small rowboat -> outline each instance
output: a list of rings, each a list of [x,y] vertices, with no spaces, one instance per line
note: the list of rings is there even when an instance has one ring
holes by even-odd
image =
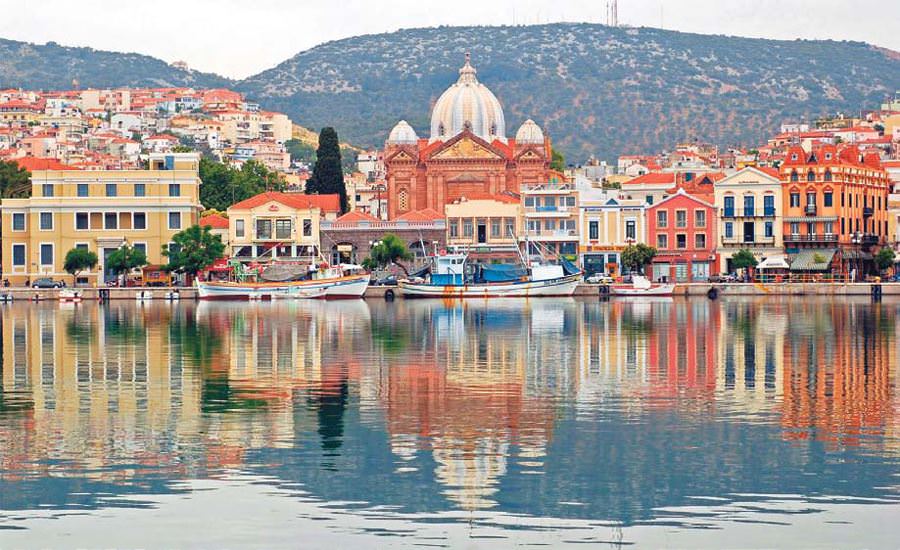
[[[611,287],[611,292],[612,296],[629,297],[656,296],[671,296],[675,288],[675,284],[664,284],[654,285],[644,276],[634,275],[632,279],[632,286],[626,286],[619,285]]]
[[[59,303],[80,303],[83,299],[81,295],[78,291],[72,290],[61,290],[58,295]]]

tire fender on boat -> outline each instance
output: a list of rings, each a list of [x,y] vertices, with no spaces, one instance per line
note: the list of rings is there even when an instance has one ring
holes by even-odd
[[[392,301],[395,299],[395,295],[394,290],[390,289],[389,289],[385,291],[384,296],[385,300],[388,301]]]
[[[707,292],[707,297],[711,300],[716,300],[718,297],[719,292],[717,288],[710,288]]]

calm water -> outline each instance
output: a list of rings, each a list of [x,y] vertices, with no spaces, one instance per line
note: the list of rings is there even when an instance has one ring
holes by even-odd
[[[132,304],[66,306],[18,304],[2,306],[2,376],[0,380],[0,548],[226,547],[357,548],[410,547],[722,547],[897,548],[900,544],[900,378],[898,374],[898,302],[790,300],[675,300],[633,303],[568,300],[471,302],[323,302]]]

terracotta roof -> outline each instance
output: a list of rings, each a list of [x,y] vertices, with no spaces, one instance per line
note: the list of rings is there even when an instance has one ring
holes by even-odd
[[[675,173],[650,172],[648,173],[637,177],[623,183],[626,185],[639,184],[674,184],[676,180]]]
[[[505,203],[518,204],[521,199],[505,194],[493,194],[482,192],[467,192],[462,195],[461,199],[472,200],[491,200]]]
[[[199,225],[203,227],[208,225],[214,229],[229,229],[229,220],[221,215],[215,214],[210,214],[212,215],[207,215],[200,218]]]
[[[408,212],[396,217],[396,220],[405,221],[411,221],[415,222],[424,221],[431,222],[429,221],[441,220],[445,218],[444,215],[431,208],[427,208],[422,210]]]
[[[753,168],[759,171],[776,178],[780,178],[780,173],[777,169],[770,167],[766,167],[754,166]]]
[[[358,211],[351,211],[335,219],[335,223],[347,223],[370,222],[375,222],[382,221],[377,218],[366,213]]]
[[[71,166],[66,165],[55,159],[51,158],[29,157],[23,157],[16,160],[20,167],[24,168],[32,172],[38,170],[74,170]]]
[[[269,202],[277,202],[293,208],[315,208],[317,207],[326,212],[340,212],[340,196],[337,194],[315,195],[309,195],[296,193],[264,192],[233,205],[229,208],[240,209],[248,209],[255,208]]]

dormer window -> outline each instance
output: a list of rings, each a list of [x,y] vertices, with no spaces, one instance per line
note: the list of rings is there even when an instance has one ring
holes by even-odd
[[[438,129],[438,134],[441,138],[442,137],[445,135],[445,128],[443,123],[440,123]]]
[[[826,161],[827,160],[831,160],[832,158],[832,154],[830,153],[825,153],[824,157]]]
[[[807,181],[810,182],[814,182],[815,180],[815,175],[814,171],[810,170],[807,174]]]
[[[792,171],[791,175],[790,176],[790,180],[793,182],[798,182],[799,180],[799,176],[797,172],[798,171]]]
[[[496,123],[493,123],[490,128],[490,134],[492,135],[496,135],[497,133],[497,127]]]
[[[798,160],[798,155],[795,153],[791,155],[791,160],[794,161]]]

